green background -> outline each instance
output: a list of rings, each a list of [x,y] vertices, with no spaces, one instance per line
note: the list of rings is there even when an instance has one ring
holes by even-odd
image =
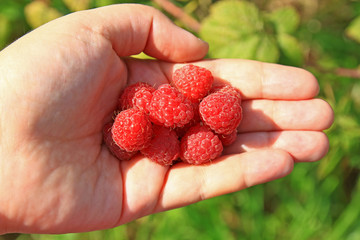
[[[285,0],[225,1],[204,0],[156,1],[125,1],[147,4],[160,9],[178,25],[192,32],[210,43],[209,58],[246,58],[301,67],[310,71],[318,78],[321,88],[319,96],[329,102],[335,111],[335,122],[327,132],[330,142],[329,154],[319,162],[296,164],[293,173],[284,178],[235,193],[204,201],[187,207],[145,217],[113,229],[79,234],[43,235],[11,234],[0,236],[0,239],[36,240],[119,239],[267,239],[288,239],[299,240],[336,239],[355,240],[360,239],[360,43],[360,2],[347,0]],[[60,16],[76,11],[117,3],[126,2],[115,0],[36,0],[0,0],[0,50],[16,39],[44,23]],[[170,8],[165,6],[164,2],[171,3]],[[188,18],[179,17],[178,11]]]

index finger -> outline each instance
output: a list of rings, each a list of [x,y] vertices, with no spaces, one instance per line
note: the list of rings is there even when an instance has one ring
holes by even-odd
[[[214,84],[219,84],[222,82],[226,82],[240,90],[244,99],[270,99],[293,100],[300,100],[313,98],[318,94],[319,86],[315,77],[309,72],[304,69],[276,64],[266,63],[251,60],[235,59],[214,59],[195,62],[193,64],[204,67],[210,70],[214,76],[215,80]],[[174,71],[185,64],[180,64],[170,65],[167,63],[162,64],[165,73],[169,80]]]

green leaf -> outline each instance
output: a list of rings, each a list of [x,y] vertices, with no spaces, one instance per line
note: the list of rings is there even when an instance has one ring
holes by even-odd
[[[140,53],[136,55],[132,55],[131,57],[139,59],[154,59],[154,58],[148,55],[143,52]]]
[[[6,17],[2,15],[0,15],[0,51],[6,45],[10,32],[10,23]]]
[[[210,10],[210,14],[209,19],[212,19],[219,23],[222,27],[226,27],[238,32],[242,35],[246,35],[263,30],[263,22],[258,9],[254,4],[248,2],[242,1],[236,1],[230,0],[228,1],[221,1],[213,5]]]
[[[300,17],[298,13],[294,8],[289,6],[290,7],[286,7],[278,9],[270,13],[268,17],[268,20],[274,24],[277,33],[293,33],[298,28],[300,21]]]
[[[337,116],[337,124],[343,129],[347,129],[345,130],[351,129],[355,129],[359,128],[359,124],[355,116],[349,115],[341,115]]]
[[[277,35],[277,41],[281,50],[281,51],[286,58],[290,60],[291,64],[295,65],[300,66],[302,65],[304,61],[304,57],[303,50],[301,45],[296,38],[285,33]]]
[[[20,236],[15,239],[18,240],[32,240],[34,239],[30,236],[32,235],[26,234],[21,234]]]
[[[221,57],[228,58],[232,57],[251,58],[253,57],[255,52],[254,49],[258,43],[259,39],[255,36],[263,30],[263,22],[260,16],[260,12],[254,4],[248,2],[238,1],[223,1],[213,4],[210,10],[210,15],[204,19],[200,32],[200,37],[202,38],[210,44],[210,55],[213,57]]]
[[[25,10],[24,8],[26,19],[27,21],[32,28],[36,28],[44,24],[61,16],[62,16],[62,14],[54,8],[53,8],[49,6],[44,2],[40,1],[33,1],[25,6]]]
[[[13,1],[9,1],[6,3],[0,3],[0,14],[4,16],[10,21],[15,21],[20,18],[22,17],[23,6]]]
[[[358,156],[354,155],[356,156],[351,156],[349,160],[350,166],[356,168],[360,169],[360,156]]]
[[[215,19],[214,19],[209,18],[202,26],[202,28],[200,34],[201,37],[210,44],[210,47],[215,48],[223,47],[230,42],[234,42],[239,41],[242,37],[240,31],[237,31],[237,29],[234,29],[228,26],[225,26],[220,22]]]
[[[75,1],[71,0],[63,0],[63,1],[65,4],[69,9],[69,10],[73,12],[78,11],[85,10],[89,8],[90,4],[90,0],[79,0]]]
[[[274,39],[266,35],[265,34],[262,38],[260,43],[257,49],[255,57],[256,60],[267,62],[277,62],[277,61],[279,58],[279,50],[277,45]]]
[[[210,57],[219,58],[237,58],[256,59],[257,53],[258,52],[257,48],[261,41],[260,34],[263,34],[264,23],[259,11],[255,5],[249,2],[243,1],[230,1],[221,1],[213,4],[210,10],[210,15],[204,19],[200,32],[200,37],[209,43],[210,47],[209,53]],[[258,54],[259,56],[263,57],[262,54]]]
[[[117,1],[115,0],[96,0],[95,3],[95,7],[100,7],[109,5],[117,3]]]
[[[258,35],[253,35],[244,39],[240,42],[241,41],[230,41],[226,43],[225,43],[221,46],[215,47],[211,45],[210,44],[209,55],[214,58],[236,58],[251,59],[255,59],[255,55],[259,44],[261,39]]]
[[[360,178],[358,178],[357,182],[356,187],[352,196],[351,195],[351,200],[347,205],[343,212],[341,214],[336,220],[331,229],[331,231],[329,231],[327,237],[325,234],[324,239],[335,240],[340,239],[344,239],[344,237],[349,229],[358,227],[358,220],[360,216],[360,209],[358,205],[360,201]]]
[[[346,35],[357,42],[360,43],[360,15],[353,20],[345,30]]]
[[[352,88],[351,92],[351,96],[353,101],[359,108],[360,110],[360,82],[356,82]],[[359,70],[360,72],[360,69]]]

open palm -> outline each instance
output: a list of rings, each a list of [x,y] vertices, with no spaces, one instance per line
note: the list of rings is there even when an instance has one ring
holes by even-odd
[[[319,160],[327,152],[328,142],[322,131],[330,126],[333,118],[331,109],[326,102],[313,98],[318,92],[317,80],[308,72],[295,68],[242,60],[200,60],[207,53],[207,45],[187,32],[175,26],[159,12],[151,8],[139,5],[116,5],[108,7],[76,13],[51,22],[23,37],[0,53],[0,98],[2,106],[0,118],[0,223],[0,233],[11,232],[56,233],[88,231],[113,227],[149,214],[187,205],[208,198],[240,190],[247,187],[282,177],[291,172],[294,162]],[[242,91],[244,115],[236,143],[226,149],[224,155],[207,166],[194,166],[178,164],[171,167],[160,166],[141,156],[137,156],[130,161],[120,162],[112,156],[103,144],[101,131],[104,124],[111,119],[120,91],[127,85],[141,80],[156,86],[170,81],[173,71],[187,61],[192,61],[211,70],[217,81],[227,81]],[[142,51],[160,60],[138,60],[125,57]]]

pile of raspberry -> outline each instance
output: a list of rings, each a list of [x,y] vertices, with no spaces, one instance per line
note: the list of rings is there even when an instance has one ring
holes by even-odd
[[[236,139],[238,126],[242,119],[241,96],[238,90],[229,85],[221,85],[213,86],[214,78],[208,69],[190,64],[174,71],[172,84],[162,84],[156,89],[147,83],[139,82],[129,86],[123,91],[119,99],[118,110],[114,121],[105,125],[103,129],[104,141],[111,153],[120,160],[129,160],[139,152],[153,161],[164,166],[171,165],[179,161],[196,165],[207,163],[221,155],[224,147],[233,143]]]

